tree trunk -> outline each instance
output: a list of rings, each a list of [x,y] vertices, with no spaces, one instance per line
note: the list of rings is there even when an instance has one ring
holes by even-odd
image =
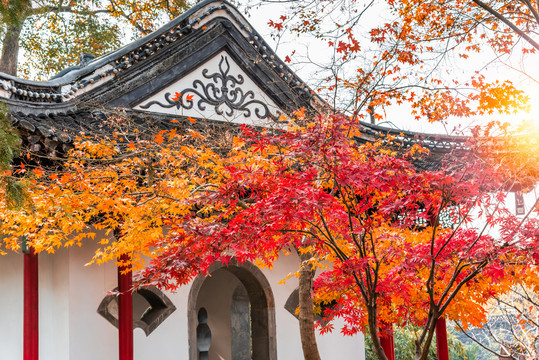
[[[380,338],[378,331],[377,320],[377,310],[376,301],[372,299],[371,304],[367,304],[368,326],[372,341],[374,350],[379,360],[389,360],[385,353],[381,345]]]
[[[19,47],[19,39],[22,28],[22,21],[20,24],[16,24],[10,25],[7,29],[3,42],[2,47],[2,54],[0,60],[0,71],[10,75],[17,76],[17,70]]]
[[[314,322],[314,307],[312,295],[312,284],[314,277],[314,271],[308,261],[311,257],[311,254],[301,254],[300,257],[301,262],[299,282],[299,316],[300,334],[304,356],[304,360],[321,360],[318,349],[315,335]]]
[[[428,325],[426,337],[423,342],[423,344],[419,343],[419,341],[416,341],[415,348],[415,360],[427,360],[429,352],[430,347],[435,333],[436,325],[439,316],[429,315],[427,319],[427,327]]]

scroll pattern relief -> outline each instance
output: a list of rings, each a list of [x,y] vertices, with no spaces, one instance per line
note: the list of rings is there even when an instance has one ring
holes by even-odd
[[[236,111],[240,112],[245,118],[249,118],[253,116],[261,120],[270,119],[277,121],[280,115],[280,112],[273,114],[266,103],[255,98],[255,93],[251,90],[246,91],[240,87],[245,81],[244,77],[240,74],[234,75],[230,74],[230,65],[227,55],[221,55],[218,67],[218,72],[210,74],[208,68],[202,69],[202,74],[204,78],[211,81],[203,81],[199,79],[194,80],[191,87],[185,88],[173,95],[169,92],[164,94],[165,103],[155,100],[149,102],[139,107],[143,109],[147,109],[154,105],[167,109],[172,108],[189,110],[194,108],[196,103],[196,108],[201,111],[205,111],[209,107],[213,107],[216,114],[232,117]],[[199,99],[194,99],[195,94]]]

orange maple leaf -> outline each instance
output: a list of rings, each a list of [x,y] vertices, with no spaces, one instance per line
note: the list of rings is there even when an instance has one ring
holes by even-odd
[[[69,173],[66,173],[65,175],[64,173],[60,179],[61,184],[65,184],[70,180],[71,176]]]
[[[173,101],[179,101],[182,95],[180,92],[175,92],[174,96],[170,99]]]
[[[193,94],[189,94],[187,95],[186,96],[186,100],[191,101],[192,101],[194,96]]]
[[[37,178],[41,178],[39,177],[43,176],[44,172],[42,168],[36,168],[32,170],[34,174],[36,177]],[[10,173],[8,176],[10,176],[12,172],[8,172]]]

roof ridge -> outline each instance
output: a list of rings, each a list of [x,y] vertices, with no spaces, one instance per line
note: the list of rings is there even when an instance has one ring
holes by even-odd
[[[179,39],[193,30],[204,29],[204,24],[212,20],[212,16],[215,12],[224,11],[229,20],[233,21],[260,56],[279,77],[298,91],[310,96],[317,97],[313,90],[284,63],[238,10],[234,5],[224,0],[206,0],[196,4],[183,14],[148,35],[109,53],[102,55],[85,66],[70,72],[56,79],[45,81],[29,81],[0,73],[0,97],[17,100],[27,103],[54,104],[68,102],[85,93],[90,85],[98,86],[112,80],[116,74],[153,55],[163,48]],[[325,102],[318,98],[319,103]]]

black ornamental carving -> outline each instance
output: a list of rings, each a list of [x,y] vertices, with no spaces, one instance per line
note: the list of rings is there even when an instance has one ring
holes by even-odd
[[[215,112],[220,115],[226,114],[227,116],[232,117],[235,111],[239,111],[247,118],[254,115],[259,119],[267,119],[278,120],[278,116],[271,113],[267,104],[259,100],[255,99],[255,95],[252,90],[244,91],[240,86],[244,84],[245,79],[240,73],[235,76],[230,74],[230,65],[227,57],[222,54],[219,64],[219,72],[209,74],[209,69],[203,69],[202,74],[205,79],[210,80],[205,82],[199,79],[194,80],[191,88],[186,88],[172,96],[170,92],[164,94],[166,105],[155,100],[141,106],[142,109],[147,109],[153,105],[157,105],[163,108],[192,109],[195,105],[199,110],[204,111],[208,107],[214,107]],[[198,96],[199,99],[193,100],[194,95]]]

